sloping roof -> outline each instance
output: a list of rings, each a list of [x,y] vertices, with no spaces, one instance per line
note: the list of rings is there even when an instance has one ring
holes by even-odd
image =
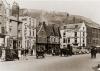
[[[86,23],[86,27],[87,26],[94,28],[100,29],[100,25],[98,24],[85,22]]]
[[[62,27],[66,26],[66,30],[67,29],[75,30],[75,31],[79,30],[82,24],[83,23],[78,23],[74,24],[67,24]]]
[[[99,28],[100,30],[100,25],[99,24],[95,22],[90,19],[83,16],[75,15],[70,15],[70,16],[65,18],[64,21],[65,24],[68,24],[79,23],[83,22],[90,27],[97,28]]]
[[[42,23],[40,22],[36,29],[37,29],[37,35],[38,33],[41,29],[42,25],[43,26],[47,36],[49,37],[50,36],[59,36],[60,38],[60,29],[58,25],[51,22],[50,21],[48,25],[47,25],[44,23]]]
[[[46,25],[46,30],[47,36],[54,36],[53,25],[48,25],[47,27]]]

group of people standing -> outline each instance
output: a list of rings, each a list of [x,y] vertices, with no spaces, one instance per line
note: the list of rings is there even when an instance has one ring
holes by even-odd
[[[31,49],[25,49],[21,50],[21,55],[25,55],[25,56],[30,53],[32,56],[33,54],[33,50]]]

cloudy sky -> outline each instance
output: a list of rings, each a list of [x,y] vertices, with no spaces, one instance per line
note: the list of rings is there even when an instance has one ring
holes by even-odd
[[[96,22],[100,24],[100,0],[15,0],[16,1],[18,2],[21,8],[36,9],[41,9],[51,11],[62,11],[67,12],[71,14],[79,15],[84,16],[91,19]],[[12,4],[14,0],[10,0],[6,0],[8,3]]]

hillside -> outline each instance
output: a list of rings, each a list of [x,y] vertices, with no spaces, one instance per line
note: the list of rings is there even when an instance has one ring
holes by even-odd
[[[56,23],[57,24],[62,25],[62,23],[66,24],[77,23],[83,22],[83,21],[88,25],[92,27],[98,27],[99,29],[100,25],[96,23],[88,18],[82,16],[76,15],[72,15],[65,12],[53,12],[55,11],[49,12],[41,10],[31,9],[21,9],[20,12],[20,16],[30,16],[34,18],[39,19],[39,18],[43,12],[45,14],[43,16],[50,22]]]

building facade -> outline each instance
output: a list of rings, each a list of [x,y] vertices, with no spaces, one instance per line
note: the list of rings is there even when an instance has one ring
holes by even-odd
[[[92,47],[90,46],[98,46],[96,47],[100,46],[100,25],[95,26],[97,25],[92,26],[94,25],[87,25],[87,45],[88,43],[87,47],[90,48]]]
[[[25,49],[34,49],[36,46],[36,19],[33,18],[28,16],[22,16],[24,17],[20,17],[20,19],[22,22],[22,48]]]
[[[48,24],[46,31],[47,29],[47,49],[48,53],[52,53],[52,50],[59,51],[60,47],[60,41],[61,35],[60,34],[60,30],[59,26],[55,24],[50,24],[49,22],[49,26]]]
[[[87,45],[87,31],[85,23],[83,22],[84,23],[70,24],[64,25],[60,31],[61,32],[61,36],[62,38],[60,40],[61,44],[61,48],[63,48],[67,47],[68,44],[71,44],[71,46],[76,47],[86,47]]]
[[[9,13],[10,9],[8,4],[6,4],[8,3],[2,0],[0,0],[0,32],[1,36],[0,40],[1,38],[0,42],[0,46],[2,46],[2,45],[6,47],[7,45],[7,39],[6,41],[8,33],[8,29],[7,25],[9,25],[8,21],[9,23],[9,16],[10,14]],[[2,35],[6,36],[2,38]]]
[[[37,34],[36,39],[37,37],[36,42],[36,46],[42,48],[42,47],[45,48],[46,52],[49,54],[53,53],[52,52],[52,50],[54,50],[58,51],[58,50],[60,47],[60,33],[59,26],[51,22],[48,22],[45,18],[41,17],[44,19],[41,19],[38,26],[37,27]]]

